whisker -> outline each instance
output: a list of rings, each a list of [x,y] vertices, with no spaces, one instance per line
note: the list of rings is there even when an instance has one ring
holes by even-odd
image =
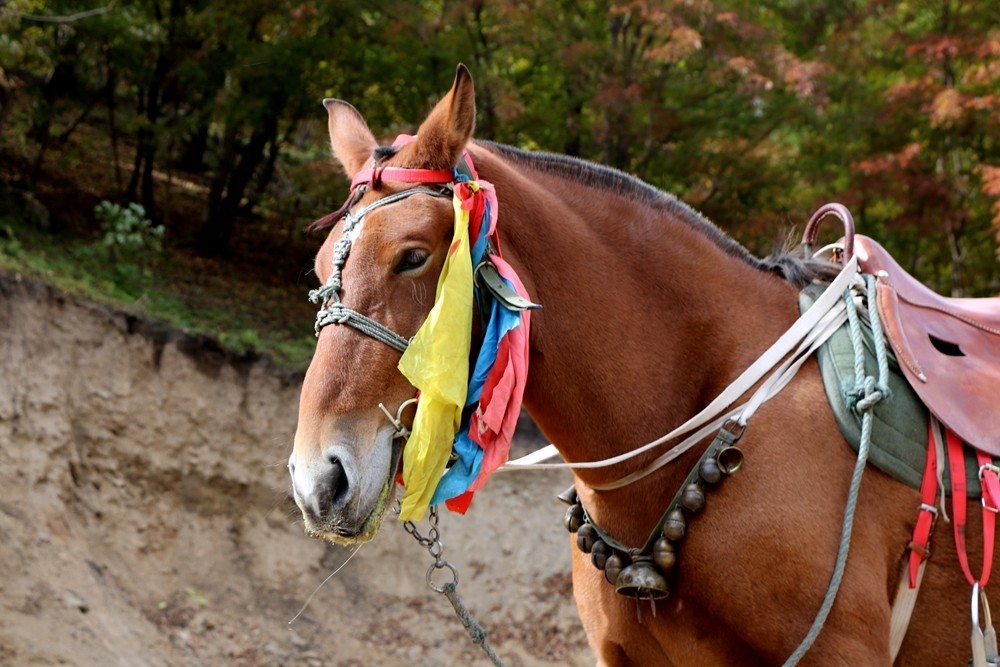
[[[306,609],[318,592],[326,583],[349,563],[358,552],[363,545],[359,544],[343,563],[320,583],[307,599],[300,610],[298,612],[288,623],[289,626],[296,621]]]

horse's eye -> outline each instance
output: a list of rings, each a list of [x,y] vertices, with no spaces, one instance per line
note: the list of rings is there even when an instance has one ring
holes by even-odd
[[[405,252],[395,268],[396,274],[401,273],[421,267],[429,258],[429,254],[426,250],[418,248],[412,248]]]

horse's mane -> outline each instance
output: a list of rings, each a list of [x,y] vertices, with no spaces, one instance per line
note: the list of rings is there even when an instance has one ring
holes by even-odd
[[[828,280],[835,276],[839,267],[831,263],[803,259],[791,254],[791,240],[787,239],[779,248],[763,259],[757,257],[698,212],[672,195],[652,186],[637,178],[619,170],[565,155],[529,151],[489,141],[477,141],[476,143],[503,157],[561,177],[638,201],[654,209],[663,211],[695,229],[712,241],[729,255],[739,259],[762,271],[777,274],[800,289],[815,279]]]

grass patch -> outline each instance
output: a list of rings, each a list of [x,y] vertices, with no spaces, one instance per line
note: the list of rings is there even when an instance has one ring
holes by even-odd
[[[43,281],[69,295],[113,306],[147,319],[163,322],[189,332],[209,335],[219,340],[222,345],[238,353],[256,352],[272,359],[276,364],[299,371],[307,366],[316,342],[311,325],[316,312],[306,298],[308,283],[304,276],[301,285],[262,281],[260,274],[223,261],[203,258],[177,247],[118,254],[107,249],[101,236],[66,232],[52,234],[33,227],[11,216],[0,218],[0,270],[19,273]]]

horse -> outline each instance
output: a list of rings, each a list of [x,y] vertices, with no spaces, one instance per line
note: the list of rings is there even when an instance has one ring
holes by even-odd
[[[669,431],[700,410],[798,319],[797,292],[813,278],[831,275],[831,267],[782,253],[759,259],[681,201],[622,172],[567,156],[531,152],[474,139],[475,97],[471,74],[459,65],[452,88],[435,106],[409,144],[380,147],[359,111],[344,101],[326,99],[332,152],[349,177],[369,168],[386,175],[321,222],[331,231],[316,256],[315,271],[322,284],[328,280],[346,210],[367,210],[362,231],[351,232],[353,245],[341,273],[344,304],[405,339],[415,334],[428,314],[452,237],[455,213],[446,197],[406,195],[420,184],[389,178],[388,174],[450,172],[466,150],[502,205],[498,224],[505,257],[543,309],[535,312],[529,339],[530,368],[522,401],[527,412],[567,462],[595,461],[622,454]],[[670,597],[653,602],[622,597],[583,551],[571,545],[573,594],[598,665],[774,665],[788,658],[806,635],[830,583],[855,455],[846,443],[829,408],[816,362],[810,358],[783,391],[761,407],[740,441],[746,464],[708,497],[707,507],[688,525]],[[416,390],[397,368],[401,350],[349,326],[322,327],[303,385],[290,467],[293,491],[309,535],[347,545],[370,539],[377,533],[395,492],[401,450],[397,428],[378,406],[405,406]],[[802,664],[891,665],[890,615],[920,500],[918,492],[869,466],[860,486],[850,552],[836,602]],[[626,545],[642,545],[701,454],[696,447],[648,476],[618,489],[604,486],[656,458],[655,450],[613,467],[573,469],[576,493],[590,520]],[[951,540],[938,537],[896,665],[955,665],[969,658],[969,596]],[[973,552],[983,544],[972,521],[968,544]]]

